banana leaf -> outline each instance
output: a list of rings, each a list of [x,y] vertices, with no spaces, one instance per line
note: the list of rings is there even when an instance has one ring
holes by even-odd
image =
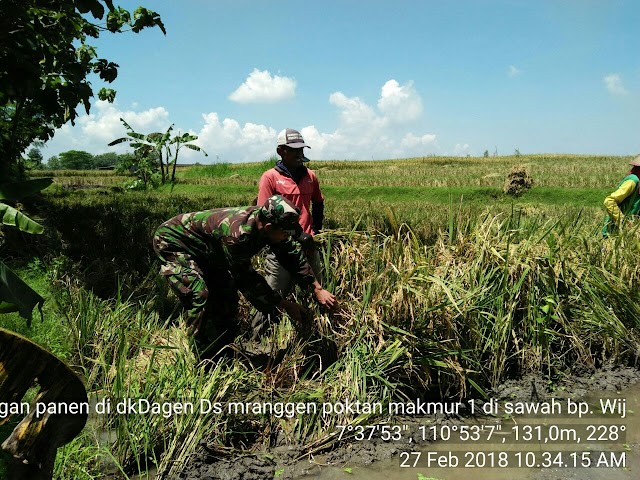
[[[40,234],[44,232],[44,227],[38,223],[32,220],[27,216],[14,208],[4,203],[0,203],[0,223],[11,226],[17,227],[18,229],[27,233],[36,234]]]
[[[41,178],[19,182],[4,183],[0,184],[0,200],[17,200],[36,193],[46,188],[53,183],[53,178]]]
[[[40,295],[21,279],[0,260],[0,313],[17,312],[21,316],[27,320],[27,326],[31,325],[33,310],[37,305],[42,316],[41,308],[44,300]]]

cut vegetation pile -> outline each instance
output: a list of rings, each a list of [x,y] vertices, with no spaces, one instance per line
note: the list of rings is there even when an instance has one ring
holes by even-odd
[[[517,166],[512,168],[507,177],[503,188],[503,192],[516,198],[533,187],[534,182],[527,168],[523,166]]]

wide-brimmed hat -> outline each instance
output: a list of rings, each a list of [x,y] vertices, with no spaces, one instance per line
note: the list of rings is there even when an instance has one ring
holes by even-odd
[[[634,159],[629,162],[629,165],[636,166],[640,166],[640,155],[639,155],[634,158]]]

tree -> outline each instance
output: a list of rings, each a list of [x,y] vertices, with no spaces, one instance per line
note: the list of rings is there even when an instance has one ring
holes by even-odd
[[[173,166],[171,177],[171,182],[175,182],[175,173],[179,151],[184,147],[201,152],[206,156],[209,156],[202,148],[189,142],[197,140],[198,136],[187,133],[171,136],[174,125],[169,126],[165,133],[153,132],[146,135],[135,131],[124,119],[119,118],[127,130],[127,137],[121,137],[107,144],[112,146],[122,143],[129,143],[134,149],[134,153],[137,163],[132,165],[139,173],[144,175],[143,182],[147,185],[146,177],[160,170],[161,183],[165,184],[168,179],[170,166]]]
[[[117,171],[122,172],[129,171],[130,167],[135,164],[135,155],[131,153],[126,153],[117,155],[117,161],[115,166]]]
[[[43,163],[43,156],[40,150],[34,147],[29,150],[27,154],[27,158],[25,163],[26,169],[35,169],[39,170],[44,168]]]
[[[91,153],[84,151],[70,150],[59,154],[60,165],[62,169],[77,170],[93,169],[93,156]]]
[[[179,150],[184,147],[195,151],[202,152],[205,156],[209,155],[200,147],[189,142],[199,139],[196,135],[185,133],[181,135],[179,134],[172,138],[167,148],[167,171],[170,163],[173,165],[171,179],[171,183],[175,183],[175,175]],[[172,152],[173,148],[173,157],[171,160]]]
[[[116,169],[120,173],[133,173],[138,179],[127,187],[134,189],[146,189],[150,187],[157,187],[162,183],[159,170],[157,157],[147,154],[132,154],[120,157]]]
[[[60,160],[58,156],[55,155],[50,157],[47,161],[46,168],[53,170],[58,170],[62,168],[60,162]]]
[[[118,155],[114,152],[108,152],[106,153],[98,154],[93,157],[93,168],[97,169],[100,168],[111,167],[115,167],[118,161]]]
[[[16,177],[16,166],[22,152],[36,140],[45,141],[52,137],[55,129],[76,118],[76,108],[82,103],[86,112],[90,112],[90,100],[94,93],[93,88],[87,77],[93,72],[109,84],[118,76],[118,65],[98,56],[96,48],[87,43],[89,37],[97,39],[102,32],[121,33],[127,31],[137,33],[148,27],[158,27],[166,34],[164,26],[158,14],[141,6],[132,13],[114,4],[113,0],[0,0],[0,101],[0,178]],[[115,91],[103,87],[97,94],[100,99],[114,101]],[[93,23],[104,19],[106,14],[104,24]]]
[[[127,130],[127,137],[121,137],[109,143],[109,147],[122,143],[129,143],[134,148],[134,152],[133,156],[123,160],[118,163],[118,171],[128,170],[134,172],[142,184],[140,186],[145,189],[151,185],[164,183],[165,177],[164,164],[162,160],[162,151],[159,147],[163,134],[157,132],[146,135],[134,131],[133,129],[124,119],[119,118]],[[167,136],[173,127],[173,125],[167,130]],[[154,176],[160,177],[158,181],[154,181]]]

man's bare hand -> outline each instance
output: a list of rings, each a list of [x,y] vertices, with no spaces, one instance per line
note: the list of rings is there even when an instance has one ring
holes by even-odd
[[[317,288],[314,290],[314,294],[318,302],[323,306],[332,311],[336,305],[337,307],[337,301],[335,295],[326,290],[322,288]]]

